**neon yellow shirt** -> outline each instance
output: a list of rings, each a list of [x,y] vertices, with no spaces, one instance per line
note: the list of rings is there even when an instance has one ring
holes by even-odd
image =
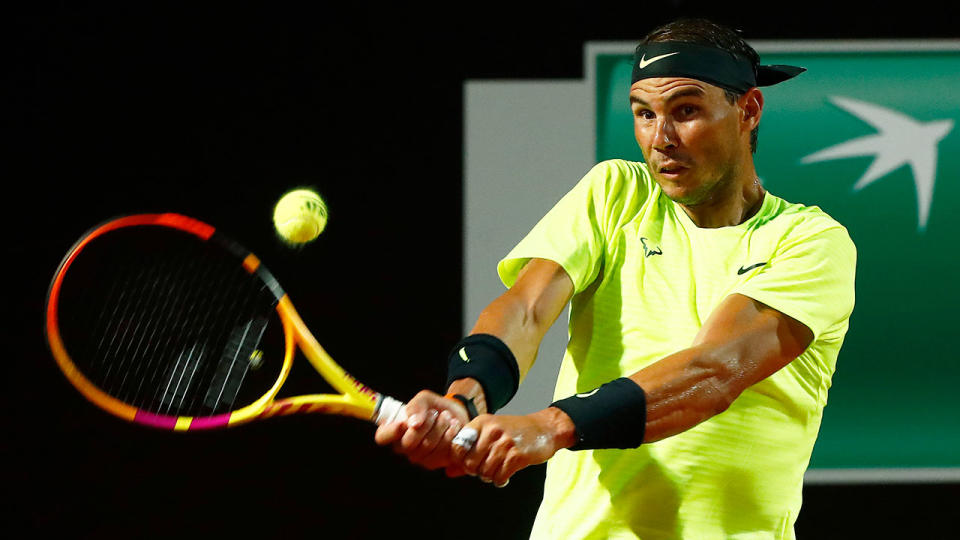
[[[815,334],[812,345],[789,365],[743,392],[726,411],[680,434],[631,450],[560,451],[549,461],[543,501],[531,537],[544,540],[629,538],[658,539],[794,538],[793,526],[801,505],[802,481],[818,432],[836,362],[854,304],[855,248],[845,228],[818,208],[792,204],[767,193],[758,212],[741,225],[712,229],[698,228],[681,208],[662,193],[643,163],[614,160],[597,164],[497,266],[501,279],[509,288],[529,258],[553,259],[565,269],[576,287],[570,310],[568,343],[555,390],[556,399],[591,390],[618,377],[629,375],[662,358],[690,346],[695,335],[720,301],[732,293],[747,295],[804,323]]]

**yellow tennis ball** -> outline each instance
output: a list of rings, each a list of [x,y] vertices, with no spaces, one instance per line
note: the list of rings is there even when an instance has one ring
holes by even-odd
[[[327,222],[328,213],[326,205],[322,198],[316,193],[307,189],[299,189],[287,193],[279,200],[274,209],[273,219],[276,230],[283,239],[292,244],[300,244],[312,241],[324,230]]]

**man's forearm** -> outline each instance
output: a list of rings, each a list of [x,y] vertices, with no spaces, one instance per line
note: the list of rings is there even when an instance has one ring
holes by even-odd
[[[491,302],[480,314],[470,334],[487,334],[497,337],[512,353],[522,380],[534,362],[543,337],[562,312],[574,292],[572,281],[560,265],[554,262],[540,259],[533,259],[523,268],[514,286]],[[446,391],[473,397],[480,413],[489,411],[489,396],[484,396],[482,387],[474,378],[463,381],[453,380]],[[483,407],[477,402],[477,396],[483,396]]]
[[[734,294],[726,298],[706,322],[695,338],[692,346],[667,356],[628,376],[643,390],[645,399],[643,410],[645,416],[643,442],[654,442],[685,431],[726,410],[744,390],[778,371],[802,353],[812,341],[813,333],[801,323],[746,296]]]
[[[693,347],[671,355],[630,376],[612,380],[594,389],[555,402],[548,408],[570,422],[561,422],[553,418],[543,429],[551,429],[558,440],[562,440],[564,432],[572,426],[575,433],[574,444],[563,447],[579,450],[610,448],[633,448],[668,437],[687,430],[727,408],[732,401],[730,389],[735,387],[729,378],[730,372],[724,367],[716,367],[709,347]]]
[[[535,360],[540,343],[546,331],[527,307],[519,296],[508,291],[491,303],[481,314],[469,334],[489,334],[497,337],[504,342],[513,353],[516,359],[521,378],[525,376]]]
[[[636,383],[643,389],[646,395],[646,427],[644,443],[654,442],[685,431],[726,410],[741,391],[737,383],[736,362],[729,362],[719,359],[716,352],[705,346],[696,346],[677,352],[629,376]]]

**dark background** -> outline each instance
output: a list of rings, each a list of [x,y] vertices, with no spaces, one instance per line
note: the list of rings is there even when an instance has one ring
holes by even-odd
[[[202,219],[241,241],[272,269],[321,343],[350,372],[373,387],[406,400],[422,387],[440,389],[447,349],[461,336],[462,83],[475,78],[581,78],[585,40],[636,40],[652,27],[681,15],[705,15],[743,30],[747,39],[958,38],[957,9],[926,3],[891,6],[800,2],[783,4],[673,2],[523,6],[517,3],[446,4],[436,8],[386,8],[363,2],[293,8],[290,4],[159,6],[62,3],[19,8],[4,17],[5,169],[9,335],[5,382],[7,428],[3,435],[5,491],[12,500],[5,526],[82,537],[377,537],[416,534],[428,538],[525,538],[541,495],[542,467],[527,469],[501,491],[470,479],[446,480],[441,473],[417,470],[372,441],[373,427],[360,421],[318,416],[280,418],[217,433],[173,434],[132,426],[99,412],[72,389],[53,364],[43,339],[43,301],[47,285],[64,252],[88,227],[117,214],[172,210]],[[797,528],[799,538],[936,538],[952,536],[957,485],[808,486]],[[306,249],[287,249],[272,235],[271,206],[282,193],[300,185],[314,187],[327,199],[331,216],[327,231]],[[318,378],[305,362],[295,369],[287,388],[292,394],[316,391]],[[573,183],[584,171],[570,171]]]

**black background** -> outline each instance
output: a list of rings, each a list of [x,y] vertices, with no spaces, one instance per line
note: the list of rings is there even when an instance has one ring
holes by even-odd
[[[440,389],[445,353],[461,334],[462,85],[465,79],[582,78],[583,43],[590,40],[635,40],[656,25],[681,15],[705,15],[743,30],[747,39],[957,38],[956,9],[921,2],[912,7],[801,2],[784,4],[670,2],[604,4],[450,3],[433,8],[386,7],[360,2],[335,5],[255,4],[251,7],[201,3],[185,7],[61,3],[20,8],[4,17],[5,179],[9,332],[5,382],[7,428],[3,436],[5,490],[13,502],[5,525],[81,537],[327,537],[526,538],[540,497],[543,467],[528,468],[501,491],[470,479],[446,480],[441,473],[417,470],[372,441],[373,427],[358,421],[320,416],[280,418],[217,433],[173,434],[143,429],[102,414],[74,391],[52,363],[43,339],[43,301],[48,282],[64,253],[88,227],[117,214],[172,210],[202,219],[243,242],[269,265],[325,348],[359,380],[405,400],[422,387]],[[797,530],[799,538],[951,537],[956,485],[808,486]],[[331,217],[327,231],[306,249],[288,249],[273,236],[271,208],[281,193],[298,186],[313,186],[328,200]],[[291,394],[316,391],[318,378],[305,362],[295,369],[287,389]],[[572,184],[584,171],[569,171]]]

